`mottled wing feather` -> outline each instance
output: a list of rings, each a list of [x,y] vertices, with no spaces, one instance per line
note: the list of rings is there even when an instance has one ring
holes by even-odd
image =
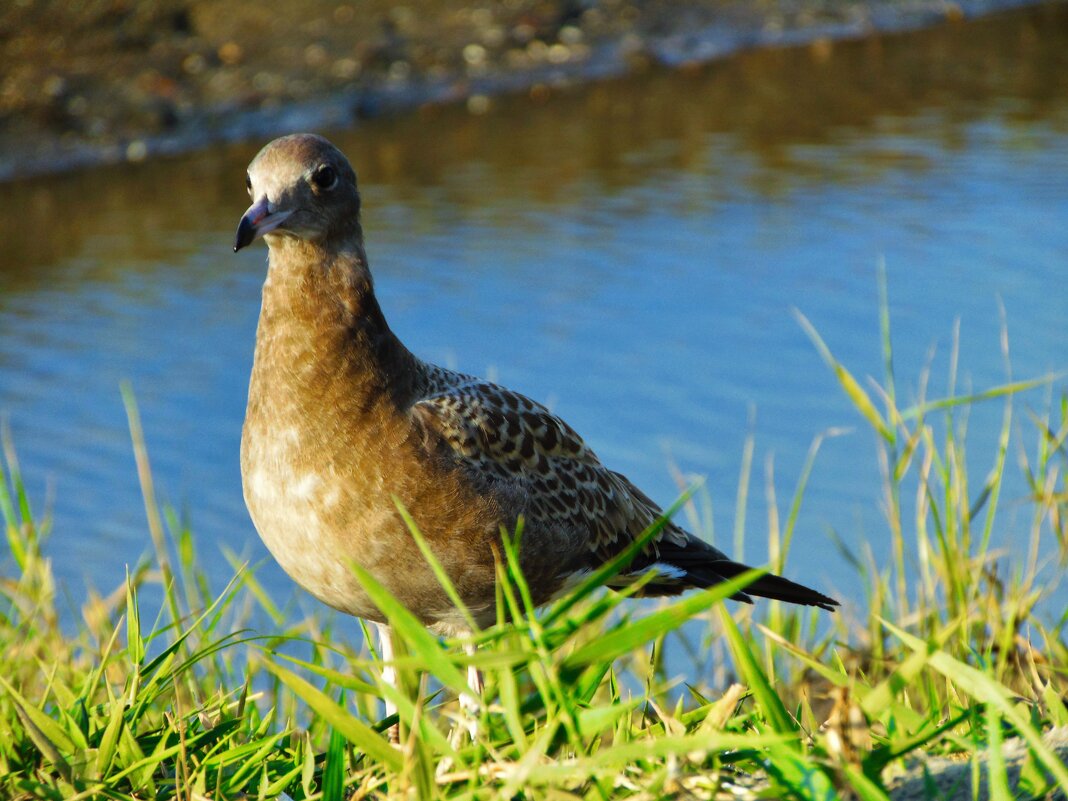
[[[538,403],[496,385],[438,369],[429,375],[428,395],[412,406],[412,416],[427,437],[468,468],[474,481],[498,485],[504,496],[516,499],[513,514],[524,514],[528,531],[539,528],[550,542],[577,538],[586,555],[574,561],[574,552],[559,565],[566,570],[595,568],[622,550],[656,521],[662,509],[623,475],[605,468],[573,429]],[[691,587],[709,587],[746,570],[745,566],[669,522],[611,585],[623,586],[651,567],[658,575],[642,589],[648,595],[674,594]],[[769,573],[731,597],[747,602],[753,594],[832,610],[838,603],[816,591]]]
[[[595,454],[569,425],[539,404],[519,394],[487,382],[469,381],[439,391],[413,405],[413,417],[428,430],[437,434],[450,450],[478,475],[519,486],[525,501],[523,511],[528,525],[563,527],[586,537],[591,565],[608,559],[654,523],[661,510],[622,475],[604,467]],[[670,525],[658,536],[682,547],[688,538],[682,530]],[[646,559],[655,559],[656,545],[654,541]]]

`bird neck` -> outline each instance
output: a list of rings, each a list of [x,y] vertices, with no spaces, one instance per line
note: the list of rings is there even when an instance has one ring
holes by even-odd
[[[293,384],[285,389],[320,395],[336,392],[348,395],[351,402],[365,404],[378,400],[404,406],[422,378],[422,365],[393,334],[377,300],[363,247],[358,242],[329,252],[310,243],[287,237],[281,244],[271,243],[268,273],[264,286],[256,353],[256,368],[283,367],[272,375],[287,375]]]

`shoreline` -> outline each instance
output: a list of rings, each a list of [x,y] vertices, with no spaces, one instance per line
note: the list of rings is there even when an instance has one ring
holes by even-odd
[[[471,114],[485,113],[495,96],[526,93],[543,98],[558,90],[655,69],[692,69],[754,49],[805,46],[829,48],[834,42],[896,34],[1064,0],[921,0],[853,5],[832,1],[769,2],[759,6],[691,0],[684,6],[645,5],[641,12],[625,13],[634,7],[612,3],[616,17],[594,6],[577,15],[567,2],[547,18],[518,15],[504,4],[457,23],[455,11],[435,6],[441,19],[426,17],[415,22],[370,15],[355,26],[368,38],[316,26],[295,32],[285,25],[269,36],[241,21],[240,0],[222,0],[201,13],[209,23],[213,14],[234,11],[231,27],[216,30],[222,45],[199,33],[184,11],[169,10],[174,30],[156,41],[140,40],[117,69],[122,75],[94,70],[111,54],[97,43],[97,53],[30,67],[2,83],[0,114],[0,183],[193,151],[213,145],[268,138],[296,130],[336,130],[353,128],[363,119],[403,113],[421,107],[466,103]],[[329,14],[328,22],[347,18],[352,7],[306,0],[298,12]],[[32,73],[46,97],[26,98],[21,114],[11,88]],[[429,59],[420,56],[440,32],[440,44]],[[289,84],[263,66],[298,76]],[[9,35],[0,42],[10,52],[16,39]],[[352,45],[367,47],[352,58]],[[32,23],[22,39],[33,39]],[[77,55],[77,42],[67,48]]]

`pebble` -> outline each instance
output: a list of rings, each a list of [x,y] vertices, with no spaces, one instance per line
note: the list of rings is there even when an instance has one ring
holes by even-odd
[[[125,155],[128,162],[141,162],[146,158],[148,151],[146,143],[141,140],[133,140],[126,146]]]
[[[226,65],[231,66],[238,64],[243,60],[244,54],[243,48],[235,42],[229,41],[222,45],[218,50],[218,56],[221,62]]]
[[[491,105],[491,101],[488,96],[479,94],[469,96],[466,105],[468,112],[474,115],[479,116],[486,114],[490,109]]]

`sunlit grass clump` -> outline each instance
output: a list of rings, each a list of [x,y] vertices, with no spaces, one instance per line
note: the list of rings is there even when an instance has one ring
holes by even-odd
[[[885,300],[882,323],[886,371],[881,383],[860,384],[834,357],[806,320],[801,322],[875,436],[892,561],[880,566],[866,544],[849,550],[867,593],[836,616],[769,603],[749,607],[720,603],[750,576],[654,608],[597,588],[600,581],[625,564],[626,553],[570,596],[535,614],[510,547],[500,554],[500,623],[465,642],[441,642],[368,577],[370,590],[391,621],[398,645],[398,690],[383,682],[377,655],[332,635],[328,615],[289,624],[256,581],[229,553],[237,576],[219,595],[210,586],[193,538],[185,523],[157,509],[135,409],[129,407],[155,553],[106,598],[91,594],[76,622],[62,610],[46,550],[48,522],[35,519],[8,439],[0,485],[8,546],[0,588],[0,798],[356,798],[360,797],[618,799],[747,797],[881,799],[895,793],[910,760],[955,754],[966,767],[955,787],[920,773],[919,796],[972,798],[972,792],[998,799],[1068,792],[1068,769],[1049,729],[1068,725],[1068,615],[1051,602],[1068,559],[1068,402],[1063,398],[1044,416],[1016,412],[1018,392],[1048,393],[1050,381],[1009,384],[967,397],[950,397],[901,407],[895,389]],[[688,635],[723,647],[729,681],[709,687],[707,675],[669,676],[663,667],[664,642],[689,620]],[[1002,403],[1001,439],[978,480],[966,467],[964,425],[972,403]],[[1023,471],[1030,528],[1027,539],[997,553],[1004,478],[1011,462]],[[782,569],[817,446],[780,525],[774,508],[769,520],[771,568]],[[484,671],[487,686],[477,714],[462,712],[457,701],[472,662]],[[396,718],[381,718],[386,697],[399,709]],[[1002,743],[1020,737],[1016,751],[1003,758]],[[396,725],[401,745],[391,746],[385,730]],[[738,508],[745,509],[748,459]],[[150,613],[146,594],[163,599]]]

